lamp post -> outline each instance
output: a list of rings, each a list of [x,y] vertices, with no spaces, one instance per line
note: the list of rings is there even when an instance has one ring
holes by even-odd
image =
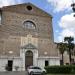
[[[71,4],[72,9],[74,13],[75,13],[75,2]],[[75,18],[75,14],[74,15]]]

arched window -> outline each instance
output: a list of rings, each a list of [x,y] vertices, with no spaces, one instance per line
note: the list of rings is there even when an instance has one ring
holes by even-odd
[[[24,24],[24,28],[31,29],[35,29],[36,28],[34,23],[31,21],[25,21]]]

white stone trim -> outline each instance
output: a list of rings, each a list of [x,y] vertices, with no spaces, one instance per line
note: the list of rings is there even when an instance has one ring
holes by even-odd
[[[21,59],[21,57],[19,55],[18,57],[12,56],[0,56],[0,59]]]
[[[60,57],[58,56],[41,56],[37,58],[40,59],[47,59],[45,58],[52,59],[60,59]]]
[[[38,66],[42,68],[46,67],[45,66],[45,60],[48,60],[49,62],[49,66],[52,65],[60,65],[60,57],[54,57],[44,56],[40,56],[42,57],[38,57]]]
[[[32,51],[33,55],[33,65],[36,66],[37,66],[38,62],[37,64],[38,52],[38,50],[36,49],[21,49],[20,52],[20,57],[22,58],[22,62],[23,66],[22,64],[23,68],[23,72],[25,69],[25,53],[28,51]]]
[[[12,71],[16,71],[15,68],[15,66],[19,66],[18,72],[19,71],[23,70],[22,69],[22,59],[19,57],[7,57],[4,56],[0,57],[0,71],[6,71],[5,68],[8,63],[8,60],[12,60],[13,62],[12,66],[13,64],[12,68]]]

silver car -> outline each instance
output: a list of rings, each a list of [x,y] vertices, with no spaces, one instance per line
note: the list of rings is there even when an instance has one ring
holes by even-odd
[[[29,66],[27,69],[28,75],[44,75],[46,72],[46,70],[44,69],[39,68],[41,67],[33,66]]]

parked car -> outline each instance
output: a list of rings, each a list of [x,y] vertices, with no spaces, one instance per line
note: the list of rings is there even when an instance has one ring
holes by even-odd
[[[29,66],[27,69],[28,75],[44,75],[46,72],[46,70],[44,69],[39,68],[41,67],[35,66]]]

